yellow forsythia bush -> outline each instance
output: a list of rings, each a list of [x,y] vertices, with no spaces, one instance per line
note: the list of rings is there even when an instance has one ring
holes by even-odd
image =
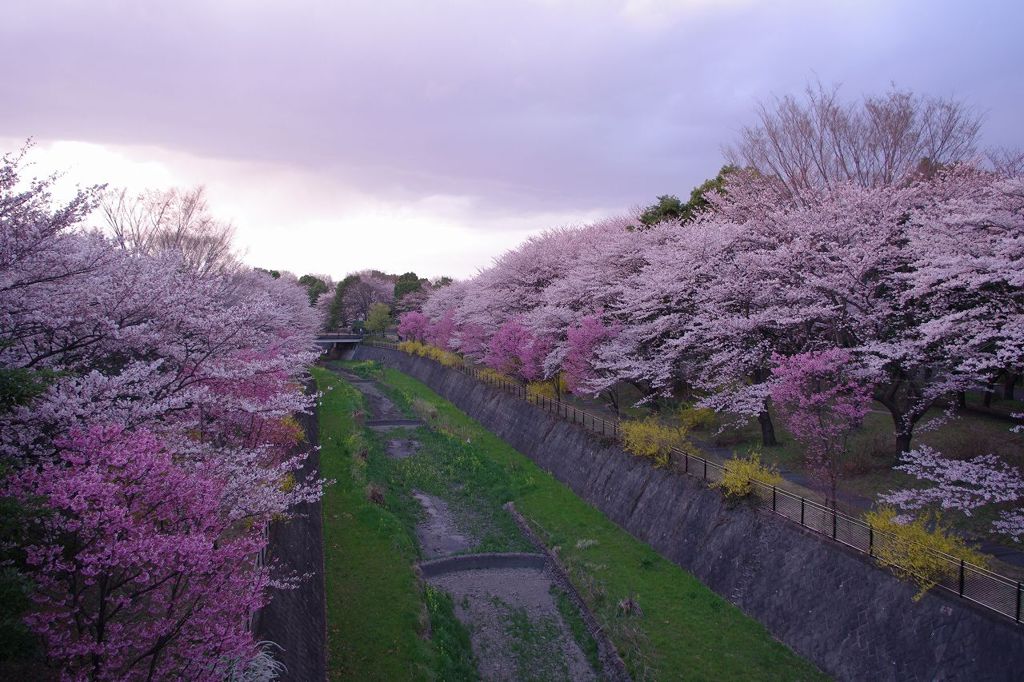
[[[897,522],[898,512],[890,507],[882,507],[865,515],[865,520],[874,529],[873,554],[881,565],[890,567],[897,575],[915,581],[920,589],[913,599],[919,600],[927,591],[941,582],[955,587],[959,581],[959,559],[983,567],[987,565],[987,558],[969,546],[944,523],[938,513],[903,524]],[[939,556],[937,551],[952,556],[955,560]]]
[[[526,389],[528,398],[535,401],[539,398],[545,398],[553,400],[557,398],[555,387],[551,381],[538,381],[528,383]]]
[[[446,367],[456,367],[462,365],[462,358],[456,354],[435,346],[427,346],[426,356]]]
[[[505,382],[510,382],[514,381],[510,377],[490,368],[484,367],[479,370],[479,377],[484,381],[492,384],[504,381]]]
[[[399,350],[408,354],[418,355],[422,355],[422,350],[424,346],[421,342],[413,340],[406,341],[402,341],[397,345]]]
[[[456,367],[462,365],[462,358],[458,354],[450,352],[439,347],[413,340],[399,342],[398,349],[408,354],[424,357],[434,360],[447,367]]]
[[[777,485],[782,481],[782,477],[774,466],[761,464],[760,453],[754,452],[745,458],[734,457],[725,462],[725,470],[721,479],[711,486],[721,489],[726,496],[733,497],[744,497],[750,495],[753,491],[752,481],[757,481],[770,486]]]
[[[624,421],[620,423],[624,446],[627,450],[635,455],[651,459],[659,466],[663,466],[669,462],[670,454],[673,448],[684,449],[686,445],[686,430],[680,427],[675,427],[663,424],[654,416],[642,420]]]

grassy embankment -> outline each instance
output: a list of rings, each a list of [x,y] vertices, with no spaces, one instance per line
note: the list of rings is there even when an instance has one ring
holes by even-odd
[[[366,465],[353,464],[353,456],[338,445],[354,431],[349,415],[359,404],[344,382],[320,370],[316,375],[326,393],[321,420],[325,460],[334,460],[326,474],[339,480],[325,498],[325,538],[328,554],[329,633],[333,671],[363,669],[376,656],[387,655],[420,672],[395,679],[430,678],[440,668],[437,647],[419,637],[423,630],[422,599],[408,566],[417,554],[410,534],[418,512],[409,494],[414,488],[444,497],[461,523],[469,524],[480,543],[473,551],[522,549],[524,541],[499,507],[510,499],[550,543],[558,546],[575,583],[620,650],[636,678],[706,680],[789,680],[822,679],[822,674],[772,638],[764,628],[644,544],[634,539],[519,453],[418,382],[402,374],[389,370],[375,373],[399,406],[426,419],[432,428],[415,432],[424,446],[418,455],[402,461],[385,460],[378,436],[363,436],[369,445]],[[384,508],[366,503],[365,485],[377,485],[384,495]],[[348,368],[366,373],[368,364]],[[384,571],[401,579],[385,580]]]

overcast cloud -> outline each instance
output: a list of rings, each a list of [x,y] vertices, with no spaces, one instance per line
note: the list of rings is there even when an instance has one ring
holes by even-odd
[[[985,144],[1021,146],[1020,115],[1024,109],[1022,5],[1016,2],[877,2],[657,0],[506,0],[374,2],[8,2],[0,8],[0,49],[6,92],[0,111],[0,148],[10,151],[29,135],[38,140],[37,166],[67,169],[69,179],[140,186],[206,183],[216,213],[233,222],[253,264],[338,275],[363,267],[465,276],[532,231],[621,212],[663,193],[684,194],[721,166],[721,149],[752,116],[758,99],[799,91],[809,79],[842,84],[848,98],[884,90],[892,83],[921,92],[961,97],[986,114]]]

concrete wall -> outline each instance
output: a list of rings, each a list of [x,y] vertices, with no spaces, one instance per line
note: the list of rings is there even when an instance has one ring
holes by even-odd
[[[355,353],[356,359],[374,359],[422,381],[560,480],[634,536],[645,541],[670,560],[696,575],[704,584],[765,625],[774,636],[839,680],[1024,680],[1024,627],[975,607],[953,595],[931,594],[914,603],[915,587],[874,566],[868,558],[848,550],[767,512],[746,504],[730,503],[695,479],[655,467],[527,403],[431,361],[390,350],[362,346]]]
[[[318,682],[326,679],[326,622],[322,520],[320,501],[296,506],[294,518],[271,524],[267,560],[279,562],[283,574],[311,575],[296,588],[287,590],[270,589],[270,601],[259,614],[254,629],[258,640],[269,640],[279,645],[283,651],[275,651],[275,657],[286,665],[287,671],[280,679],[286,682]],[[318,422],[315,410],[313,414],[297,416],[306,436],[302,447],[307,449],[319,444]],[[300,481],[319,477],[319,453],[313,450],[296,476]],[[315,384],[310,380],[306,387],[306,393],[315,392]]]

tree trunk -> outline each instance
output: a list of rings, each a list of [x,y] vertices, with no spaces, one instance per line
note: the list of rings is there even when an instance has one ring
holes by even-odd
[[[908,432],[897,432],[896,439],[897,451],[900,453],[905,453],[910,451],[911,445],[912,433]]]
[[[765,410],[758,414],[758,421],[761,427],[762,441],[763,446],[774,446],[778,444],[775,434],[774,427],[769,413]]]
[[[989,384],[988,384],[985,390],[983,403],[986,408],[990,407],[993,398],[994,390],[994,382]]]
[[[957,395],[957,401],[958,407],[962,408],[966,408],[966,393],[963,391],[958,391],[956,395]]]
[[[1015,400],[1015,386],[1019,379],[1019,375],[1012,373],[1008,373],[1003,385],[1003,399],[1008,400]]]

